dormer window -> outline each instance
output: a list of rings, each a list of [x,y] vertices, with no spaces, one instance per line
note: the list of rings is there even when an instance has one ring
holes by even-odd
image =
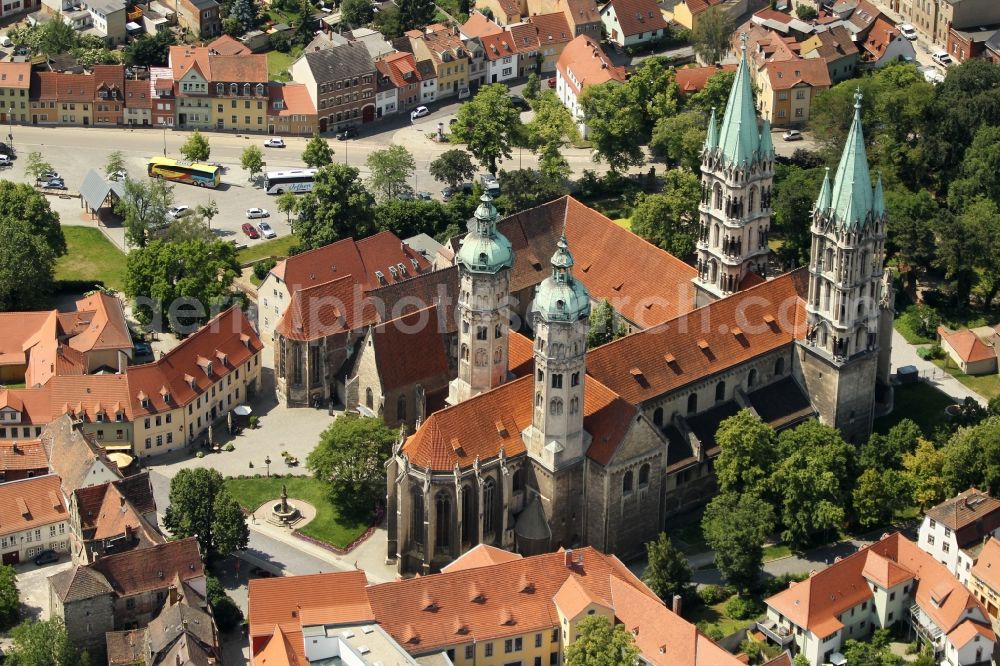
[[[95,422],[102,423],[105,421],[105,413],[102,411],[98,411],[95,415]]]
[[[225,87],[223,83],[217,83],[216,86],[216,94],[220,96],[224,94]]]
[[[234,96],[238,95],[238,84],[234,83],[233,83],[231,84],[230,85],[230,94]]]
[[[263,84],[257,84],[256,89],[256,94],[259,96],[264,96],[265,92],[265,88]]]
[[[119,423],[124,421],[124,416],[123,412],[119,410],[115,414],[115,418],[116,422],[120,422]]]
[[[250,96],[251,94],[251,84],[247,83],[245,84],[244,85],[244,95],[246,96]]]
[[[213,364],[211,361],[206,364],[205,369],[206,375],[212,376],[213,372]]]

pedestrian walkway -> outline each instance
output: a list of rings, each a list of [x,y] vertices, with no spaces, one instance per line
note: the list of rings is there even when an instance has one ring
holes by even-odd
[[[928,360],[923,359],[918,355],[916,346],[908,344],[901,334],[894,329],[892,341],[892,365],[894,370],[907,365],[912,365],[919,369],[921,378],[953,399],[957,402],[962,402],[967,397],[972,397],[985,407],[989,401],[963,384],[951,375]]]

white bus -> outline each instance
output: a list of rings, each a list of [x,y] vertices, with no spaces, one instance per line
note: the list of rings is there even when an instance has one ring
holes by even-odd
[[[267,172],[265,176],[265,190],[267,194],[280,194],[287,191],[295,193],[303,193],[311,191],[318,169],[298,169],[283,171]]]

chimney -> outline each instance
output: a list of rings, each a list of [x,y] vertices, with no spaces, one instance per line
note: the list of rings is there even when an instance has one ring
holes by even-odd
[[[12,453],[15,454],[19,454],[20,450],[18,446],[18,443],[16,441],[12,443]]]
[[[565,567],[569,569],[573,568],[573,549],[566,549],[564,552],[564,563]]]
[[[681,615],[682,605],[682,598],[680,594],[674,594],[672,600],[672,609],[673,613],[679,616]]]

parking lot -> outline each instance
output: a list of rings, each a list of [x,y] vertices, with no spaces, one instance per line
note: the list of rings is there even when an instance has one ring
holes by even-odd
[[[69,554],[63,553],[59,561],[53,564],[37,566],[30,562],[16,565],[16,572],[17,584],[22,604],[22,617],[39,620],[47,620],[50,615],[50,606],[48,577],[73,567]]]

